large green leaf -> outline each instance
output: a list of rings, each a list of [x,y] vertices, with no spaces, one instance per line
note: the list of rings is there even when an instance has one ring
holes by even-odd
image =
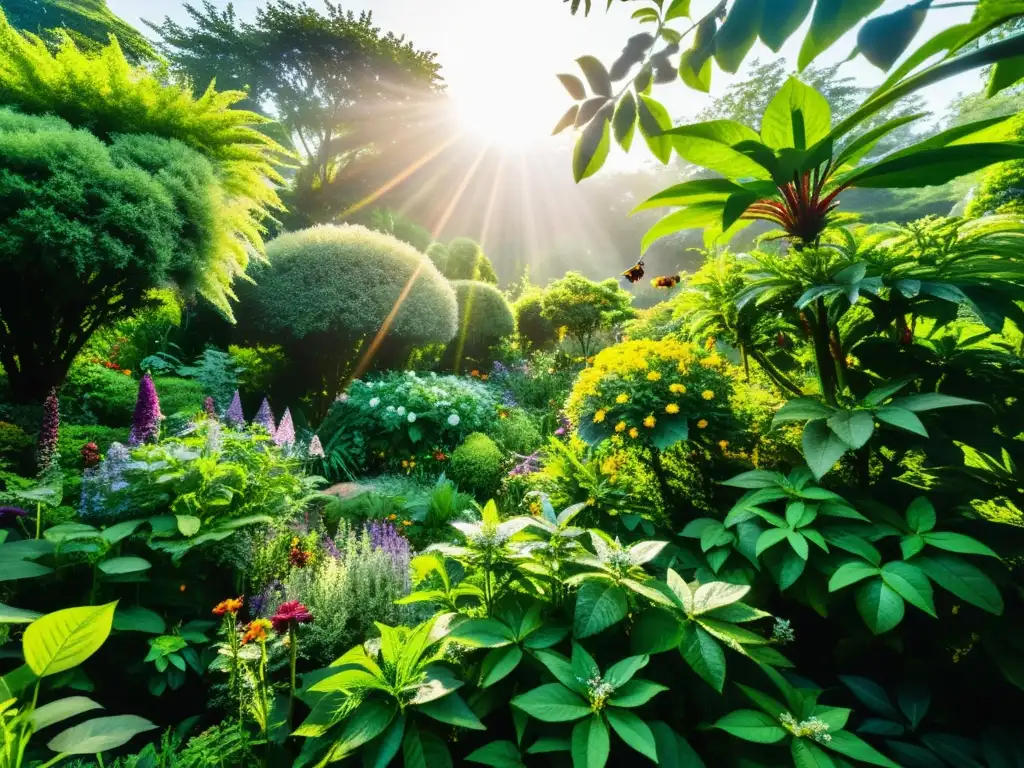
[[[458,693],[451,693],[440,698],[418,706],[418,711],[434,719],[458,727],[484,731],[485,727],[476,715]]]
[[[926,0],[905,6],[897,11],[870,19],[858,30],[857,49],[873,64],[884,71],[889,70],[904,53],[921,27],[927,15],[930,0]]]
[[[882,580],[907,602],[924,611],[933,617],[937,617],[935,609],[932,587],[926,575],[917,567],[909,563],[901,561],[892,561],[884,565],[881,571]]]
[[[839,731],[831,734],[831,739],[824,745],[830,749],[850,758],[885,768],[900,768],[898,764],[890,760],[854,734],[848,731]]]
[[[835,764],[826,752],[808,739],[800,738],[794,738],[791,743],[791,754],[793,758],[794,768],[834,768]]]
[[[831,127],[831,109],[826,99],[817,91],[794,77],[790,77],[768,105],[762,118],[761,131],[761,142],[776,150],[788,148],[803,150],[816,144],[830,133]]]
[[[849,446],[832,431],[824,418],[807,422],[804,428],[802,442],[804,456],[815,477],[819,479],[832,470],[837,461],[849,450]]]
[[[716,36],[714,56],[719,66],[726,72],[736,73],[757,38],[762,15],[762,4],[771,0],[736,0],[729,11]]]
[[[813,0],[769,0],[763,4],[763,13],[759,33],[761,39],[768,48],[777,54],[788,38],[801,26],[811,8]]]
[[[30,624],[44,614],[34,611],[15,607],[0,603],[0,624]]]
[[[610,147],[610,120],[600,112],[581,132],[574,148],[572,165],[575,182],[581,181],[597,172],[603,165],[608,155]]]
[[[121,631],[137,631],[157,635],[163,634],[166,630],[166,622],[158,613],[142,606],[128,606],[116,609],[113,621],[113,629]]]
[[[840,566],[832,575],[829,581],[828,588],[830,592],[835,592],[845,587],[871,577],[878,575],[880,569],[874,565],[859,561],[851,561]]]
[[[715,639],[705,630],[694,622],[686,621],[681,623],[682,637],[679,647],[682,656],[694,671],[720,693],[723,689],[726,675],[726,663],[724,651]]]
[[[550,683],[538,687],[511,700],[511,704],[535,718],[544,722],[561,722],[577,720],[592,713],[589,703],[559,683]]]
[[[0,582],[5,581],[10,581],[38,577],[52,573],[53,569],[28,560],[0,558]]]
[[[859,587],[856,593],[856,602],[858,610],[868,627],[875,634],[882,634],[891,630],[901,622],[905,613],[905,609],[903,600],[898,593],[880,579],[872,579]]]
[[[666,131],[679,155],[694,164],[716,172],[728,178],[747,178],[770,180],[772,175],[761,165],[743,153],[733,148],[737,144],[746,141],[759,142],[759,136],[750,128],[734,121],[724,120],[715,120],[706,122],[682,126]]]
[[[583,720],[574,727],[571,740],[571,752],[573,768],[602,768],[606,765],[610,750],[610,743],[608,727],[598,712],[593,714],[589,717]]]
[[[658,762],[656,743],[652,732],[647,724],[637,716],[631,712],[610,707],[604,711],[609,723],[618,736],[631,747],[654,762]]]
[[[517,667],[523,656],[522,650],[516,645],[492,649],[485,657],[481,666],[481,677],[480,688],[486,688],[502,680]]]
[[[993,69],[989,79],[986,95],[989,99],[1001,91],[1014,85],[1024,79],[1024,55],[998,62]]]
[[[143,558],[131,556],[114,558],[100,562],[98,567],[104,573],[110,575],[117,575],[140,572],[152,568],[152,564]]]
[[[691,205],[667,215],[654,224],[644,235],[641,242],[641,254],[645,253],[658,239],[684,230],[708,227],[721,219],[724,206],[724,202],[705,202]]]
[[[79,696],[73,696],[51,702],[36,708],[31,716],[33,730],[38,731],[54,724],[86,712],[102,708],[102,706],[87,697]]]
[[[803,70],[821,53],[828,48],[847,32],[852,29],[866,16],[879,8],[884,0],[817,0],[812,18],[811,24],[800,51],[798,59],[798,68]]]
[[[954,554],[944,552],[936,553],[917,555],[910,561],[926,573],[929,578],[941,587],[963,600],[996,615],[1001,615],[1004,607],[1003,599],[997,587],[988,576],[972,564]]]
[[[637,103],[631,91],[627,91],[617,105],[612,120],[613,136],[625,152],[629,152],[635,130],[637,119]]]
[[[1024,144],[980,142],[969,144],[961,144],[914,152],[909,151],[900,157],[884,160],[853,172],[837,180],[840,185],[867,188],[911,188],[940,185],[994,164],[1024,158]]]
[[[654,736],[658,757],[658,765],[662,768],[706,768],[703,761],[686,740],[665,723],[660,721],[650,721],[648,724]]]
[[[726,179],[700,179],[681,183],[665,189],[649,198],[632,210],[633,213],[654,208],[665,207],[681,206],[707,202],[724,202],[731,194],[744,191],[744,187]]]
[[[864,446],[874,433],[874,420],[870,411],[841,411],[828,418],[827,423],[832,432],[852,449],[858,449]]]
[[[892,406],[885,406],[875,410],[874,415],[880,421],[924,437],[928,437],[928,433],[920,419],[915,413],[904,408]]]
[[[52,739],[47,745],[50,750],[70,755],[75,754],[87,754],[92,755],[121,747],[138,734],[157,729],[158,726],[146,719],[133,715],[120,715],[92,719],[63,731]]]
[[[923,539],[928,545],[951,552],[988,556],[998,558],[998,554],[984,544],[969,536],[953,532],[924,532]]]
[[[789,736],[789,732],[782,727],[779,722],[764,712],[753,710],[737,710],[724,716],[714,723],[713,727],[721,729],[734,736],[752,742],[770,744],[779,742]]]
[[[365,745],[362,751],[363,768],[387,768],[401,748],[405,729],[405,715],[399,714],[391,723],[386,730],[370,742]]]
[[[669,690],[668,687],[646,680],[634,679],[616,689],[609,700],[609,704],[616,707],[630,708],[641,706],[649,701],[658,693]]]
[[[666,108],[661,104],[649,96],[641,93],[637,106],[637,114],[640,131],[653,155],[666,165],[670,159],[673,146],[672,140],[663,134],[672,127],[672,121]]]
[[[465,757],[466,761],[478,763],[498,768],[525,768],[521,758],[519,750],[515,743],[506,740],[502,740],[489,743],[477,749]]]
[[[673,613],[656,608],[643,611],[636,620],[630,635],[632,653],[653,654],[667,651],[678,646],[682,636],[682,631],[679,620]]]
[[[64,609],[46,615],[29,625],[21,639],[26,663],[38,677],[50,676],[70,669],[82,663],[101,647],[109,635],[117,602],[112,602],[104,605]]]
[[[786,402],[775,415],[772,423],[773,427],[781,423],[789,421],[804,421],[818,419],[826,419],[834,413],[834,409],[811,397],[801,397]]]
[[[575,637],[584,638],[600,632],[625,618],[628,608],[626,596],[622,589],[616,585],[607,581],[590,579],[584,582],[577,594],[573,633]]]
[[[495,648],[508,645],[515,641],[515,634],[506,626],[497,620],[482,618],[472,618],[461,623],[450,633],[450,637],[466,645],[480,647]]]

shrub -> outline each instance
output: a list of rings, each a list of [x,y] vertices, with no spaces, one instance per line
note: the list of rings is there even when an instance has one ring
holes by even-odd
[[[232,345],[227,348],[237,370],[239,388],[249,393],[261,393],[271,391],[275,380],[285,371],[287,360],[281,347],[277,345],[267,346],[256,345],[247,347]]]
[[[168,376],[153,377],[160,403],[162,415],[169,417],[176,414],[192,416],[203,410],[203,406],[207,391],[201,382],[195,380]]]
[[[456,238],[447,245],[447,257],[445,263],[444,275],[450,280],[467,280],[478,281],[496,285],[498,281],[497,276],[489,259],[484,253],[480,244],[468,238]]]
[[[542,315],[557,328],[564,329],[565,334],[577,342],[584,357],[590,354],[595,336],[601,331],[630,318],[633,314],[631,307],[632,295],[618,287],[617,280],[609,279],[597,284],[577,272],[567,272],[564,277],[551,283],[544,292],[542,302]]]
[[[506,412],[505,418],[499,418],[493,431],[492,436],[496,442],[500,446],[507,452],[523,455],[530,455],[539,448],[543,441],[543,437],[531,418],[523,411],[519,409],[513,409]]]
[[[446,275],[447,266],[449,255],[448,249],[443,243],[437,242],[433,242],[424,252],[437,269],[444,275]]]
[[[456,371],[466,367],[463,361],[468,360],[479,366],[487,359],[492,348],[503,338],[515,332],[515,322],[510,305],[501,293],[495,287],[479,281],[457,280],[452,283],[458,302],[458,329],[446,352],[446,361]]]
[[[181,366],[176,370],[179,376],[193,380],[203,392],[204,397],[208,395],[213,397],[216,408],[223,410],[227,408],[239,384],[237,365],[230,353],[208,346],[191,366]]]
[[[485,500],[494,496],[497,491],[504,474],[504,457],[502,452],[491,438],[481,433],[472,433],[452,454],[447,475],[459,488],[475,495],[478,500]]]
[[[122,369],[139,370],[143,360],[167,351],[172,333],[182,323],[182,300],[177,293],[169,289],[159,289],[148,292],[143,308],[131,317],[120,320],[97,330],[79,356],[89,359],[100,359],[115,363]]]
[[[61,412],[70,422],[84,424],[99,424],[110,427],[130,427],[138,390],[138,381],[121,371],[107,368],[99,364],[81,361],[71,368],[61,392]]]
[[[129,429],[103,426],[99,425],[81,425],[62,423],[59,430],[58,451],[61,457],[61,464],[63,468],[75,467],[79,469],[83,468],[81,454],[82,447],[89,443],[95,443],[101,454],[105,454],[112,443],[127,443],[129,435]]]
[[[320,226],[280,236],[267,245],[269,264],[257,266],[250,272],[258,284],[241,289],[243,321],[251,335],[271,343],[279,343],[288,355],[297,386],[290,394],[298,394],[298,389],[325,393],[318,402],[325,412],[343,382],[346,366],[353,366],[359,359],[356,349],[362,344],[371,344],[380,331],[387,346],[449,341],[456,329],[456,302],[453,290],[422,253],[390,236],[358,226],[339,226]]]
[[[533,290],[520,297],[513,306],[517,331],[524,347],[528,349],[543,348],[555,342],[558,337],[557,328],[549,319],[543,316],[543,292],[539,290]]]
[[[423,451],[448,453],[470,433],[492,428],[497,415],[497,403],[490,388],[472,378],[408,372],[392,373],[353,382],[348,391],[331,409],[318,432],[324,445],[328,466],[337,472],[344,466],[350,469],[363,469],[375,462],[396,470],[411,455]]]
[[[982,174],[980,183],[966,210],[967,216],[978,217],[993,214],[1021,215],[1024,211],[1024,161],[1017,160],[991,166]],[[1009,120],[1007,124],[1008,131],[1016,142],[1024,139],[1024,114],[1019,114]]]

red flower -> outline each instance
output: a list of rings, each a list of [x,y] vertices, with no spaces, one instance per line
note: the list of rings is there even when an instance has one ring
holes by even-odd
[[[85,466],[86,467],[92,467],[99,463],[100,459],[100,456],[97,444],[94,442],[90,442],[83,445],[80,449],[80,455]]]
[[[283,633],[290,627],[292,623],[299,624],[308,623],[312,621],[313,617],[309,610],[305,605],[298,601],[293,600],[282,603],[278,608],[276,614],[271,618],[271,622],[275,631],[279,633]]]

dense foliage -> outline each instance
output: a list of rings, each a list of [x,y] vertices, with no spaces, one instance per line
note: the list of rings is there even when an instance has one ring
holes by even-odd
[[[513,334],[515,330],[515,319],[510,304],[501,292],[488,283],[476,280],[454,280],[451,284],[455,292],[458,303],[458,323],[457,330],[447,350],[446,361],[456,371],[486,366],[494,348],[500,340]]]
[[[620,288],[613,278],[599,283],[589,280],[578,272],[569,272],[562,278],[553,282],[545,291],[541,304],[541,317],[546,320],[577,343],[584,357],[589,356],[596,335],[629,318],[632,313],[631,307],[632,295]]]

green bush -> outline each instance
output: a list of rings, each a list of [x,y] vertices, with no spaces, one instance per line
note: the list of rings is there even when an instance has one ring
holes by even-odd
[[[206,393],[204,386],[198,381],[189,379],[167,376],[156,376],[154,382],[160,402],[161,413],[167,416],[178,414],[191,416],[203,410]]]
[[[502,447],[505,451],[522,455],[530,455],[539,448],[543,441],[540,431],[529,416],[524,411],[517,409],[512,409],[505,417],[498,420],[492,435],[497,444]]]
[[[131,376],[119,371],[106,368],[99,364],[84,362],[72,366],[61,392],[61,416],[70,422],[82,424],[98,424],[111,427],[130,427],[138,390],[138,382]]]
[[[975,194],[967,207],[966,214],[971,217],[978,217],[991,214],[1004,214],[1019,215],[1024,214],[1024,161],[1017,160],[992,166],[983,173]],[[1024,139],[1024,114],[1019,114],[1008,122],[1008,131],[1016,142]]]
[[[228,350],[238,371],[238,387],[248,393],[262,393],[270,391],[276,378],[283,373],[287,365],[287,360],[281,347],[276,345],[268,346],[255,345],[248,347],[244,346],[230,345]]]
[[[34,443],[34,437],[18,426],[4,421],[0,421],[0,464],[5,460],[17,462],[25,458],[32,448]]]
[[[615,279],[608,279],[598,283],[590,280],[578,272],[568,272],[561,278],[550,284],[545,291],[542,300],[542,314],[557,328],[564,329],[564,333],[578,344],[584,357],[590,355],[595,337],[599,332],[631,318],[635,312],[631,309],[632,294],[621,289]]]
[[[526,348],[536,349],[544,347],[555,342],[559,336],[556,326],[542,314],[543,306],[543,292],[539,290],[533,290],[520,297],[513,306],[517,331]]]
[[[447,247],[442,242],[434,242],[426,249],[425,253],[437,269],[444,275],[446,274],[449,252]]]
[[[504,474],[504,456],[494,440],[482,433],[472,433],[452,454],[447,475],[461,490],[474,494],[478,500],[487,500],[494,496],[497,491]]]
[[[484,253],[480,244],[468,238],[456,238],[448,244],[446,264],[444,274],[450,280],[474,280],[496,285],[498,281],[492,263]]]
[[[458,330],[448,347],[447,360],[456,371],[466,367],[461,361],[467,359],[480,363],[485,362],[491,350],[501,339],[515,333],[515,322],[511,307],[500,291],[487,283],[467,280],[457,280],[452,282],[458,301]]]
[[[61,464],[63,468],[82,468],[82,463],[80,451],[83,446],[89,443],[96,443],[100,453],[104,455],[112,443],[116,442],[124,444],[128,441],[130,429],[92,425],[61,424],[59,431],[58,446],[58,452],[61,457]]]

